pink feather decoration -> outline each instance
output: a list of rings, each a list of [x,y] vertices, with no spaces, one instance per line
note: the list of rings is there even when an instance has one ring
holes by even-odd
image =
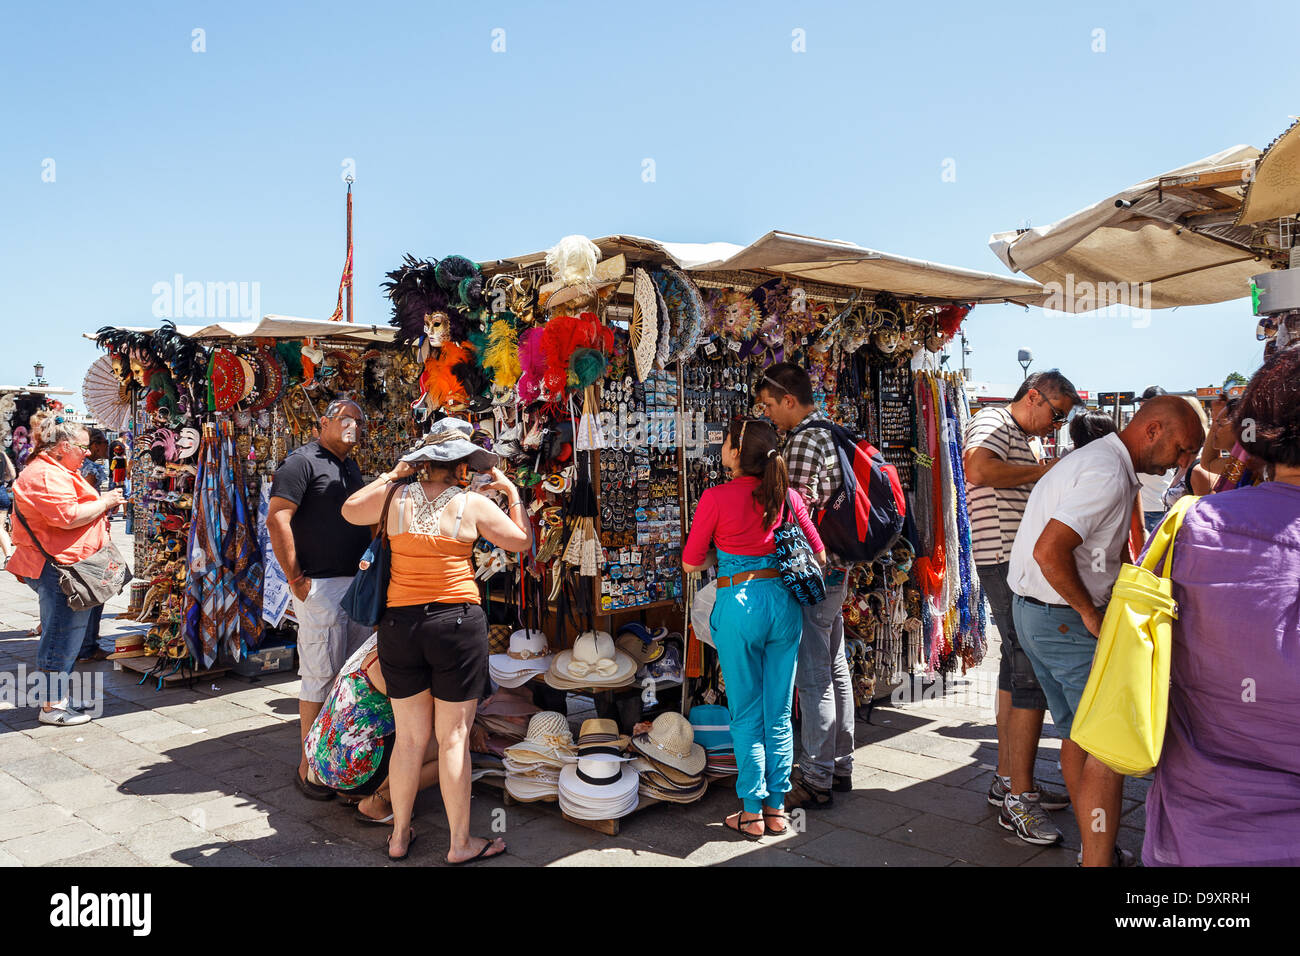
[[[521,371],[517,384],[517,391],[520,401],[526,404],[533,402],[538,398],[545,367],[542,344],[542,328],[533,327],[524,331],[519,338],[519,356]]]

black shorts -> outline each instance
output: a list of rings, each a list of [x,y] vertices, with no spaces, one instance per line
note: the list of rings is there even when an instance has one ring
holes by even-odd
[[[485,613],[478,604],[430,604],[390,607],[378,626],[378,655],[389,698],[402,699],[430,690],[434,698],[448,702],[463,702],[485,698],[491,691],[488,668],[488,627]]]

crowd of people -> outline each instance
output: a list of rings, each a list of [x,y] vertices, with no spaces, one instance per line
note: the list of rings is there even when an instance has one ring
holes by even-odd
[[[1178,603],[1167,736],[1148,799],[1145,864],[1300,863],[1300,481],[1300,347],[1273,353],[1236,401],[1223,396],[1208,419],[1197,402],[1150,389],[1123,429],[1107,412],[1087,412],[1072,382],[1057,370],[1030,374],[1007,406],[981,409],[968,424],[963,455],[974,560],[1002,644],[996,709],[997,767],[986,796],[1001,825],[1029,844],[1051,845],[1063,839],[1050,814],[1073,806],[1085,866],[1124,865],[1133,859],[1116,845],[1124,778],[1069,739],[1113,587],[1123,563],[1139,559],[1146,539],[1182,495],[1199,495],[1177,538],[1171,572]],[[275,555],[288,580],[298,627],[300,756],[293,780],[306,798],[354,803],[359,820],[391,828],[385,853],[404,860],[417,836],[411,820],[418,790],[439,785],[449,826],[448,863],[467,863],[506,853],[505,841],[470,834],[471,759],[477,706],[491,696],[487,628],[471,553],[479,538],[514,554],[532,548],[532,528],[519,492],[463,421],[443,418],[388,472],[367,484],[351,455],[367,430],[363,409],[347,399],[332,402],[320,418],[317,438],[288,455],[274,476],[267,525]],[[850,563],[825,549],[813,519],[844,481],[806,370],[781,362],[766,370],[757,392],[766,417],[737,420],[725,432],[721,461],[731,479],[704,492],[681,553],[684,571],[714,570],[718,589],[710,623],[730,706],[740,808],[722,823],[750,840],[789,830],[788,810],[833,807],[835,793],[852,790],[855,714],[841,618]],[[22,516],[7,569],[34,588],[41,606],[40,669],[66,676],[98,631],[98,609],[73,611],[48,560],[70,562],[101,548],[123,493],[83,466],[109,449],[99,437],[53,413],[33,425],[40,447],[13,484],[14,511]],[[377,525],[384,526],[392,552],[385,612],[375,629],[352,622],[342,603]],[[787,520],[799,527],[823,573],[824,598],[802,606],[782,580],[775,532]],[[1048,711],[1060,743],[1061,793],[1035,780],[1040,740]],[[45,701],[39,720],[67,726],[88,721],[65,696]],[[1038,442],[1068,425],[1071,448],[1046,460]],[[1251,481],[1228,481],[1223,449],[1234,450]],[[796,688],[800,706],[798,737],[790,713]],[[470,492],[470,473],[488,476]]]

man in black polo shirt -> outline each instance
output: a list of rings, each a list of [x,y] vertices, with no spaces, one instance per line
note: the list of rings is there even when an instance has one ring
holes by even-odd
[[[359,467],[350,457],[364,423],[364,414],[355,401],[340,399],[330,403],[319,423],[319,438],[295,450],[284,461],[274,476],[266,526],[276,556],[290,584],[298,626],[298,649],[301,681],[299,703],[301,737],[304,741],[342,665],[371,632],[350,619],[340,605],[371,537],[368,528],[350,524],[341,516],[341,508],[349,496],[365,485]],[[306,759],[301,747],[295,781],[304,794],[314,799],[329,799],[334,791],[309,779]]]

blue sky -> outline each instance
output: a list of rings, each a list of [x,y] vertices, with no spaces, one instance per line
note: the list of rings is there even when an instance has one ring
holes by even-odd
[[[378,284],[404,253],[494,258],[546,248],[564,234],[634,233],[668,240],[749,242],[773,228],[854,241],[872,248],[1002,274],[986,240],[993,231],[1049,223],[1132,183],[1240,142],[1263,147],[1300,111],[1300,74],[1288,67],[1300,17],[1294,5],[1237,2],[1227,22],[1221,3],[796,4],[784,3],[318,4],[125,2],[10,6],[0,38],[0,210],[1,383],[25,382],[40,359],[51,381],[75,388],[98,350],[79,336],[102,325],[154,323],[155,285],[174,281],[259,283],[261,311],[326,318],[333,309],[344,251],[342,163],[355,162],[357,321],[388,320]],[[1145,329],[1124,318],[1054,317],[1009,306],[980,306],[968,322],[977,379],[1018,381],[1017,348],[1033,349],[1036,367],[1059,366],[1083,389],[1191,388],[1252,370],[1261,358],[1247,299],[1218,305],[1156,312]],[[1095,29],[1105,30],[1105,53],[1092,52]],[[655,181],[642,181],[645,159],[654,160]],[[795,30],[803,30],[807,52],[793,51]],[[955,162],[955,182],[942,178],[946,159]],[[504,53],[492,50],[497,29],[504,30]]]

